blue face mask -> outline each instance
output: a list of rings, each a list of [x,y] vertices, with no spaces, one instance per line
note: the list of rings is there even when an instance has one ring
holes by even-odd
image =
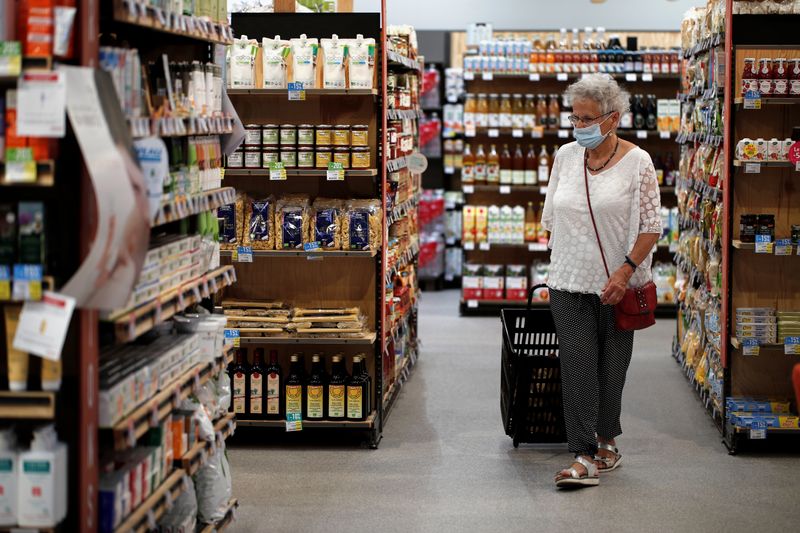
[[[579,145],[588,149],[593,149],[599,146],[607,137],[611,133],[602,134],[600,125],[606,121],[609,117],[600,122],[587,127],[581,128],[575,127],[573,133]]]

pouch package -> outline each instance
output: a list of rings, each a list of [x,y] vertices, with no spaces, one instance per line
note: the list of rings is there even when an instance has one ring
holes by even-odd
[[[380,247],[383,231],[381,213],[381,205],[379,200],[351,200],[347,205],[347,210],[343,219],[342,227],[343,241],[343,250],[376,250]]]
[[[359,34],[356,39],[349,40],[347,49],[349,88],[356,89],[373,89],[373,82],[375,59],[375,40],[372,38],[364,39],[363,35]]]
[[[309,224],[309,204],[308,197],[298,196],[286,196],[276,202],[275,214],[275,245],[276,249],[288,250],[293,249],[302,249],[304,244],[308,242]]]
[[[311,241],[319,243],[319,247],[323,250],[336,250],[341,249],[341,227],[342,205],[340,200],[319,198],[314,202],[311,212]]]
[[[316,65],[318,49],[318,41],[316,38],[310,39],[303,33],[300,38],[291,39],[290,43],[292,55],[292,81],[303,83],[304,88],[316,88]]]
[[[254,88],[255,84],[255,61],[258,47],[257,41],[248,39],[246,35],[242,35],[240,39],[235,40],[233,44],[230,48],[230,86],[233,88]]]
[[[340,40],[335,33],[331,39],[321,39],[320,43],[323,57],[323,87],[327,89],[343,89],[346,87],[345,78],[345,60],[347,49],[345,40]]]
[[[274,39],[262,38],[262,45],[263,88],[280,89],[287,87],[287,61],[290,51],[289,41],[281,40],[277,34]]]
[[[266,250],[273,249],[274,245],[274,215],[275,203],[273,197],[269,197],[265,199],[248,201],[245,215],[247,220],[247,229],[244,234],[244,245],[249,246],[256,250]]]

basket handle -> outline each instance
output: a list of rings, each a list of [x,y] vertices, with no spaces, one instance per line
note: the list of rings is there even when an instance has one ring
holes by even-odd
[[[539,284],[532,286],[529,290],[528,294],[527,307],[528,311],[532,306],[532,299],[535,291],[542,288],[547,288],[547,284]]]

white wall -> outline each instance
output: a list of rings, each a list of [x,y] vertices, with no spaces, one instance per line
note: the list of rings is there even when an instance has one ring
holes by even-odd
[[[470,22],[490,22],[498,29],[514,30],[572,28],[589,26],[620,30],[679,30],[682,16],[690,7],[704,5],[706,0],[608,0],[601,4],[594,4],[587,0],[387,0],[387,16],[389,24],[411,24],[418,30],[464,30]],[[375,11],[380,4],[375,0],[354,0],[354,11]]]

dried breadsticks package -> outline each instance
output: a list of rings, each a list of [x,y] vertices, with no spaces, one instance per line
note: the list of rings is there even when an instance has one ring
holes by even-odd
[[[341,226],[342,210],[342,201],[337,199],[319,198],[315,200],[311,209],[310,242],[316,242],[321,250],[340,250],[342,246],[341,242],[342,238]]]
[[[287,61],[290,51],[290,44],[288,40],[281,40],[279,35],[276,35],[274,39],[263,38],[262,42],[263,88],[274,89],[281,89],[287,87]]]
[[[342,225],[343,243],[343,250],[378,250],[381,245],[383,232],[381,204],[379,200],[349,200]]]
[[[244,245],[252,247],[255,250],[270,250],[274,248],[275,233],[274,230],[274,223],[275,203],[274,198],[270,196],[266,199],[256,200],[251,199],[247,201],[247,205],[245,216],[247,223],[247,227],[243,237]]]
[[[303,249],[303,245],[308,241],[310,223],[309,210],[309,200],[307,196],[298,195],[284,197],[276,202],[275,213],[275,248],[280,250]]]

